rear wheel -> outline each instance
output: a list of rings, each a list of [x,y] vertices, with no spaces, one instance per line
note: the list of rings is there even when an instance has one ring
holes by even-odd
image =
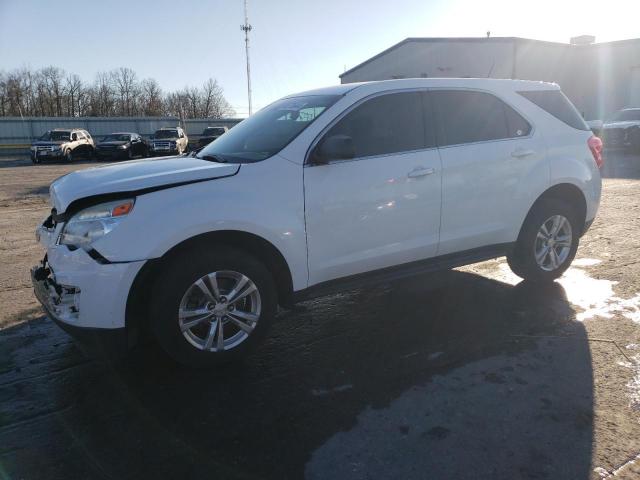
[[[241,251],[222,246],[211,249],[198,249],[182,252],[167,263],[164,272],[156,282],[151,305],[152,330],[163,349],[178,362],[192,367],[209,367],[242,358],[260,341],[275,315],[277,307],[276,290],[271,276],[265,266],[255,258]]]
[[[526,280],[537,281],[551,281],[561,276],[569,267],[575,256],[578,246],[581,228],[579,224],[578,216],[570,205],[563,201],[556,199],[546,199],[539,202],[529,214],[521,231],[514,250],[507,257],[508,264],[514,273]]]

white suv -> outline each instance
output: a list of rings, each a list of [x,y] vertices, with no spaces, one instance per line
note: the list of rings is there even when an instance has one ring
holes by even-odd
[[[515,274],[532,281],[551,281],[562,274],[573,260],[579,240],[596,215],[601,193],[602,146],[556,84],[492,79],[406,79],[329,87],[283,98],[262,109],[193,156],[133,161],[76,171],[51,184],[52,214],[36,231],[47,252],[42,265],[32,270],[35,292],[53,320],[94,348],[115,347],[125,350],[141,334],[151,334],[170,355],[186,365],[209,366],[245,354],[264,334],[278,310],[301,300],[362,285],[471,263],[505,255]]]

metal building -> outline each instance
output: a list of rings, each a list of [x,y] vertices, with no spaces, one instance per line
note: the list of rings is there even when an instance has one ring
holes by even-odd
[[[558,83],[588,120],[605,118],[622,107],[640,106],[640,39],[635,39],[603,43],[594,43],[595,37],[584,36],[571,39],[570,44],[541,41],[514,37],[463,38],[408,38],[340,75],[342,83],[400,78],[431,77],[484,77],[538,80]]]

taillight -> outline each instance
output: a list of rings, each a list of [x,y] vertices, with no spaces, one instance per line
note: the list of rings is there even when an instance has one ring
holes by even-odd
[[[596,164],[598,168],[602,168],[604,162],[602,154],[603,147],[603,143],[601,139],[594,135],[589,138],[588,143],[589,149],[590,149]]]

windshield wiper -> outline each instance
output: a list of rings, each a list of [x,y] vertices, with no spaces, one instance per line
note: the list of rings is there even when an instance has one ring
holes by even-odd
[[[196,158],[202,159],[202,160],[215,162],[220,163],[227,163],[227,160],[219,156],[210,154],[204,154],[206,155],[198,156],[196,154]]]

